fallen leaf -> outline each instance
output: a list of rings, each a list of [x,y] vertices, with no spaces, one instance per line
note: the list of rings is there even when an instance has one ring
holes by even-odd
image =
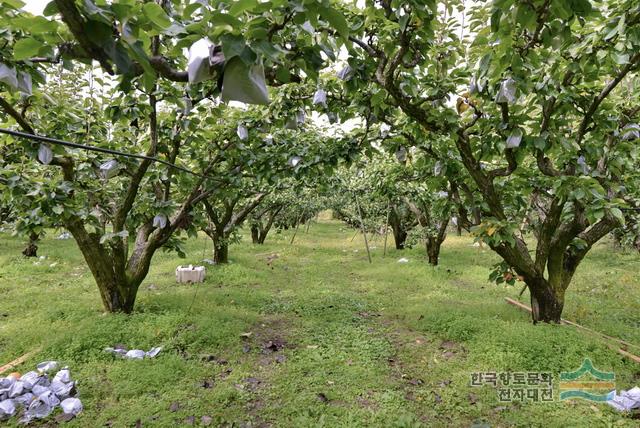
[[[252,332],[244,332],[240,334],[240,337],[245,338],[243,339],[250,338],[252,336]]]
[[[246,383],[246,388],[252,391],[253,391],[258,388],[258,387],[262,382],[258,379],[254,377],[249,377],[244,379],[245,385]]]
[[[202,361],[207,362],[214,362],[220,365],[224,365],[228,364],[228,361],[224,359],[218,357],[214,355],[208,354],[209,355],[205,355],[202,357]]]
[[[440,346],[439,348],[441,349],[448,350],[453,350],[457,349],[457,343],[456,343],[452,341],[443,341]]]
[[[214,381],[209,379],[205,379],[200,382],[200,385],[202,388],[209,389],[213,388],[214,384]]]
[[[264,343],[262,347],[264,351],[272,352],[276,352],[284,348],[285,344],[282,340],[278,339],[274,339]]]
[[[68,422],[72,420],[75,416],[74,414],[70,413],[61,413],[56,416],[55,419],[58,422]]]

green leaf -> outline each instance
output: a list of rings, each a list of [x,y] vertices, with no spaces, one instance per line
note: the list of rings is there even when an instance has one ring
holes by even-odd
[[[349,35],[349,27],[347,22],[343,14],[334,8],[330,7],[324,7],[319,10],[320,14],[322,18],[329,22],[330,25],[345,39],[347,39]]]
[[[502,9],[498,8],[493,12],[493,13],[491,17],[491,29],[494,33],[498,31],[500,26],[500,20],[502,16]]]
[[[54,15],[59,12],[56,4],[54,1],[50,1],[44,9],[43,11],[43,15],[46,16],[50,16]]]
[[[23,1],[19,0],[3,0],[2,3],[5,4],[6,4],[15,9],[21,9],[25,4]]]
[[[43,43],[35,39],[31,38],[25,38],[27,39],[22,39],[15,43],[14,48],[14,60],[23,60],[32,57],[37,54],[40,49],[43,45]]]
[[[146,17],[159,27],[163,29],[168,28],[171,24],[171,20],[162,8],[157,3],[152,2],[146,3],[143,7],[143,12]]]
[[[237,35],[225,34],[220,38],[221,40],[223,52],[226,62],[236,56],[240,56],[245,48],[246,44],[244,37]]]
[[[623,214],[621,210],[619,208],[615,207],[610,209],[611,214],[618,220],[623,224],[625,223],[625,219]]]
[[[630,58],[628,53],[621,54],[617,53],[614,53],[614,59],[616,63],[617,64],[621,65],[629,63]]]
[[[198,9],[202,7],[202,4],[197,2],[193,2],[193,3],[187,5],[184,9],[183,14],[183,18],[187,19],[191,18],[191,15]]]
[[[256,0],[239,0],[230,7],[229,12],[232,16],[237,16],[244,12],[257,6],[259,2]]]
[[[236,18],[228,14],[218,13],[212,13],[212,14],[209,20],[210,24],[217,26],[223,26],[227,25],[231,27],[232,30],[236,30],[242,27],[242,22]]]

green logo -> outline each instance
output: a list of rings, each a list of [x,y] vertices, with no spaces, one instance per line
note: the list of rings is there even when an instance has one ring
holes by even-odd
[[[591,401],[597,401],[601,402],[611,400],[615,395],[615,374],[612,372],[602,372],[593,367],[591,360],[587,358],[583,362],[581,367],[575,371],[571,372],[561,372],[559,386],[561,400],[579,398]]]

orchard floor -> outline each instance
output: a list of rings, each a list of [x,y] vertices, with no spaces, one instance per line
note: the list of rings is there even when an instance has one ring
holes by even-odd
[[[506,296],[517,297],[520,287],[495,286],[487,282],[490,266],[498,261],[492,253],[473,247],[471,238],[450,236],[442,249],[441,266],[433,269],[424,262],[424,248],[390,252],[383,259],[381,238],[373,242],[373,265],[368,263],[361,239],[336,222],[313,224],[307,234],[301,228],[294,245],[289,245],[291,231],[271,235],[263,247],[245,241],[230,248],[231,265],[208,268],[206,282],[199,285],[177,285],[174,280],[175,265],[200,262],[205,248],[210,258],[211,244],[202,237],[186,242],[187,260],[179,259],[172,253],[157,253],[148,278],[141,287],[134,315],[103,315],[96,286],[73,240],[54,240],[52,231],[39,247],[46,260],[24,259],[20,254],[24,242],[0,233],[0,365],[36,348],[38,352],[18,369],[26,371],[42,360],[55,359],[71,367],[86,410],[76,420],[62,424],[67,427],[200,426],[211,417],[211,426],[280,427],[407,427],[411,426],[482,427],[561,427],[638,426],[640,421],[617,413],[604,404],[559,400],[549,403],[501,403],[493,386],[470,387],[471,373],[484,371],[513,372],[546,371],[575,371],[588,356],[599,370],[615,372],[618,390],[640,384],[640,365],[626,360],[597,340],[568,326],[532,325],[527,314],[503,302]],[[565,318],[640,345],[640,256],[613,252],[608,244],[599,245],[583,263],[568,293]],[[118,359],[102,350],[117,343],[133,348],[165,347],[156,359],[133,361]],[[400,256],[410,259],[408,263],[397,263]],[[43,426],[56,426],[52,417]]]

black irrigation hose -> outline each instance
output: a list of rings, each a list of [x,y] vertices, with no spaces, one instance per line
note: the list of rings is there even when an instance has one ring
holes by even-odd
[[[91,146],[66,141],[48,137],[1,128],[0,129],[0,133],[2,133],[16,137],[45,142],[57,145],[91,151],[132,158],[147,160],[163,164],[167,166],[199,177],[203,177],[203,175],[161,159],[147,156],[122,152],[114,150]]]

